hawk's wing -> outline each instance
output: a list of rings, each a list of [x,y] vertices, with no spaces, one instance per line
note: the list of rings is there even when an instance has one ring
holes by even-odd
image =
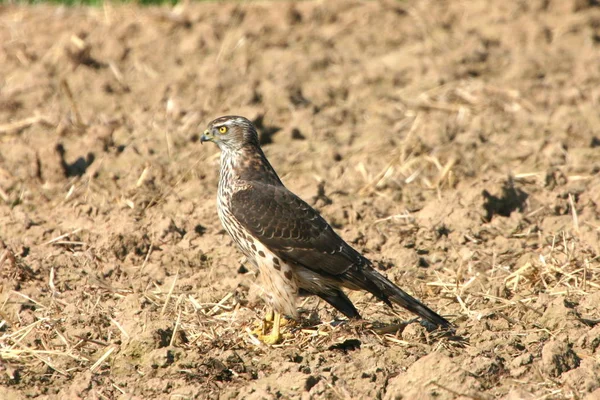
[[[284,260],[300,265],[322,275],[334,276],[350,288],[361,288],[370,292],[390,306],[392,301],[437,325],[450,326],[448,321],[405,292],[372,268],[370,262],[340,238],[323,218],[309,205],[282,186],[275,186],[253,181],[248,188],[234,193],[231,200],[231,210],[236,219],[262,243]],[[358,315],[355,309],[353,313],[347,315]],[[325,292],[326,297],[332,294]]]
[[[274,252],[284,259],[303,266],[316,272],[329,274],[334,276],[343,274],[351,268],[369,262],[338,236],[327,222],[309,205],[283,186],[275,186],[252,181],[250,188],[234,193],[231,200],[231,210],[237,220],[261,242]]]

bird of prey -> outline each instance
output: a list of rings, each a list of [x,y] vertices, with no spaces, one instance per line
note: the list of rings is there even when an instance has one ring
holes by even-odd
[[[218,214],[223,226],[246,257],[259,270],[259,284],[263,291],[263,298],[274,312],[272,333],[261,338],[265,343],[274,344],[281,340],[280,331],[281,313],[297,320],[298,316],[295,301],[300,292],[318,296],[349,318],[360,318],[359,313],[342,288],[367,291],[391,307],[395,303],[425,319],[434,325],[446,328],[451,325],[448,321],[408,294],[374,269],[372,263],[343,240],[321,216],[317,211],[285,187],[262,151],[256,129],[248,119],[238,116],[223,116],[211,122],[201,137],[201,143],[208,141],[216,143],[221,151],[220,172],[217,201]]]

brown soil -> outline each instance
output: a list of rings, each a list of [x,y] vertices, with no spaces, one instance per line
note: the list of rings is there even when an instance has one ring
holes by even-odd
[[[600,8],[591,0],[389,2],[205,3],[156,8],[111,5],[95,8],[0,5],[0,398],[171,399],[379,398],[383,399],[600,398]],[[330,325],[340,313],[312,298],[298,305],[305,310],[300,326],[288,327],[286,342],[270,348],[250,335],[265,310],[239,254],[217,220],[215,204],[219,150],[213,145],[200,146],[199,136],[210,119],[230,112],[256,120],[267,155],[289,188],[317,207],[345,239],[370,258],[394,281],[456,324],[457,338],[428,333],[401,309],[392,310],[362,293],[350,294],[366,321]]]

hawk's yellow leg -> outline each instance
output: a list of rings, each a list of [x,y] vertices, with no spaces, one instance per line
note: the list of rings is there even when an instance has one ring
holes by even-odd
[[[280,343],[285,337],[291,337],[290,333],[284,334],[281,331],[281,327],[290,325],[294,325],[294,321],[287,319],[279,313],[270,309],[265,315],[262,321],[261,326],[253,330],[252,333],[258,337],[258,339],[267,344],[271,345]],[[272,333],[266,334],[270,327]]]
[[[259,339],[263,341],[264,343],[272,345],[280,342],[282,338],[280,330],[281,324],[281,314],[278,312],[272,311],[265,314],[265,323],[264,327],[266,328],[266,322],[272,319],[273,323],[271,333],[267,335],[263,333]]]
[[[289,321],[283,317],[282,317],[280,313],[270,310],[266,312],[266,313],[260,327],[259,327],[251,332],[256,335],[258,339],[267,344],[271,345],[280,343],[282,340],[284,335],[282,335],[281,331],[281,327],[288,325]],[[266,334],[270,327],[272,333]]]

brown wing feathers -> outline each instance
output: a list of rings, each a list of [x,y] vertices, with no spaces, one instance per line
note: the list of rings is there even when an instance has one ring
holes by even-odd
[[[231,201],[232,211],[238,221],[254,234],[261,242],[282,258],[316,272],[336,279],[343,285],[351,288],[367,290],[389,305],[393,302],[417,314],[436,325],[448,326],[449,322],[403,291],[371,267],[371,263],[340,238],[329,225],[314,209],[283,186],[276,186],[258,182],[250,182],[250,187],[233,194]],[[337,308],[335,301],[344,302],[349,300],[330,295],[316,293]]]

